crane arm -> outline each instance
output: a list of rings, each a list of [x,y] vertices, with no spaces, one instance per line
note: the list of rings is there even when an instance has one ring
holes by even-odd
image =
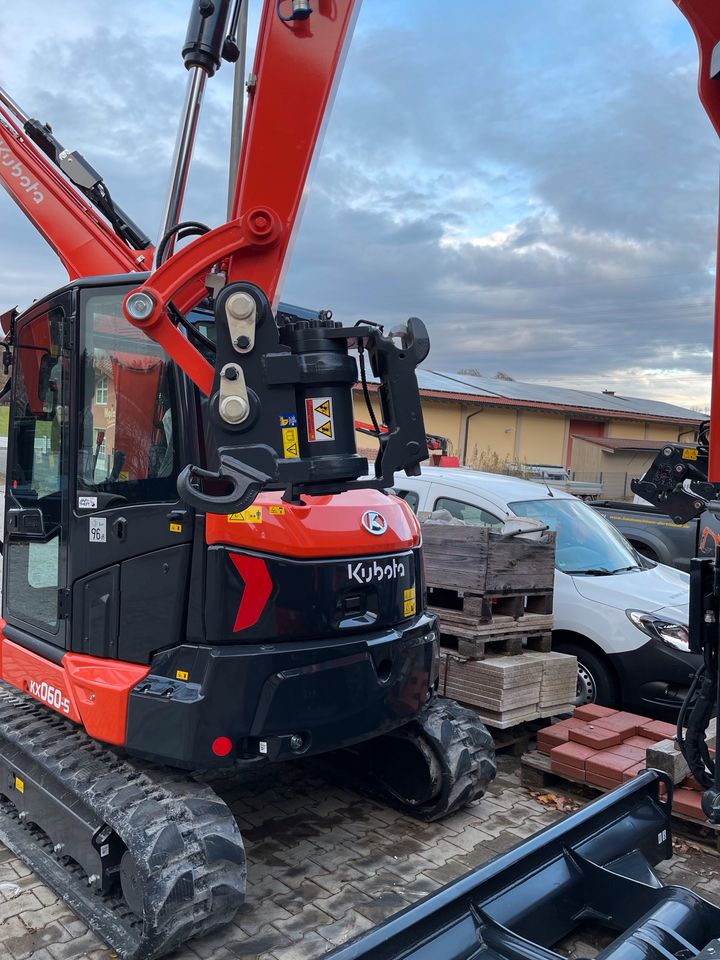
[[[674,0],[695,33],[699,51],[699,75],[698,86],[700,99],[716,131],[720,136],[720,5],[714,0]],[[719,232],[716,278],[713,347],[713,365],[711,385],[711,412],[708,467],[708,480],[713,483],[720,483],[720,236]]]
[[[0,183],[57,254],[71,279],[88,276],[123,273],[150,269],[154,252],[146,240],[146,249],[131,249],[95,211],[92,204],[39,146],[37,140],[62,149],[53,138],[49,129],[26,117],[6,93],[0,89]],[[92,171],[84,162],[78,154],[63,154],[63,161],[76,166],[80,172]],[[142,246],[143,235],[136,231],[132,234],[138,246]]]
[[[316,0],[310,15],[302,19],[284,19],[282,10],[295,7],[289,0],[265,0],[249,90],[249,107],[239,165],[231,219],[181,249],[158,268],[138,291],[149,299],[144,317],[126,309],[126,317],[159,343],[173,356],[204,393],[211,393],[214,369],[173,325],[166,310],[172,301],[185,311],[204,296],[204,279],[212,266],[222,264],[228,282],[243,281],[253,283],[263,291],[274,308],[277,304],[293,238],[299,222],[311,164],[326,121],[361,0]]]

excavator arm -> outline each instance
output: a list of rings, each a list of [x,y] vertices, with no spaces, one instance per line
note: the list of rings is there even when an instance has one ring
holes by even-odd
[[[120,210],[116,223],[119,229],[125,229],[136,248],[131,247],[96,210],[92,199],[81,192],[83,185],[89,194],[96,192],[96,204],[103,194],[102,178],[75,152],[65,151],[53,136],[50,128],[28,117],[6,92],[0,88],[0,183],[57,254],[71,279],[146,270],[152,265],[153,251],[149,241]],[[113,218],[117,209],[109,198],[104,205],[108,214]]]

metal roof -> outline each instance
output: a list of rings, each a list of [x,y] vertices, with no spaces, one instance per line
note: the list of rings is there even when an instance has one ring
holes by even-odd
[[[708,419],[706,414],[661,401],[527,383],[479,377],[428,370],[421,367],[417,371],[418,384],[422,394],[432,398],[477,404],[534,408],[576,413],[581,417],[585,414],[599,418],[659,419],[674,422],[686,421],[695,424]],[[376,385],[379,381],[368,372],[368,383]]]
[[[602,447],[608,452],[626,452],[630,451],[637,452],[648,452],[658,451],[667,444],[667,440],[635,439],[612,438],[604,437],[594,437],[578,435],[573,435],[573,441],[584,441]],[[695,447],[695,444],[687,444],[687,446]]]
[[[527,403],[534,405],[577,408],[619,416],[624,414],[656,417],[674,420],[687,420],[695,422],[707,419],[705,414],[661,401],[588,391],[542,385],[426,370],[421,368],[418,372],[418,380],[421,390],[426,390],[451,393],[479,399],[484,397],[495,402],[512,401],[513,405]]]

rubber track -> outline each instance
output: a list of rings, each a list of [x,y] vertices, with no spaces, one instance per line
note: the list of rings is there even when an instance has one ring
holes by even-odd
[[[0,808],[0,839],[40,875],[96,933],[126,960],[150,960],[164,954],[193,937],[206,934],[230,921],[243,901],[246,882],[245,854],[240,832],[227,806],[210,788],[189,778],[187,774],[124,758],[35,701],[0,683],[0,753],[19,767],[26,757],[26,769],[52,779],[115,831],[132,854],[143,882],[143,919],[129,909],[120,891],[106,896],[92,890],[83,871],[72,860],[55,858],[47,838],[34,828],[22,825],[12,804],[5,800]]]
[[[442,778],[439,795],[431,801],[415,809],[407,809],[408,813],[418,818],[429,821],[440,819],[454,812],[463,806],[482,797],[497,771],[493,737],[476,713],[447,698],[436,697],[406,729],[425,741],[432,749],[441,764]]]
[[[319,760],[327,775],[356,790],[390,805],[417,819],[428,821],[442,819],[469,803],[482,797],[497,772],[493,737],[476,713],[447,698],[435,697],[415,719],[396,731],[328,756],[328,761]],[[373,750],[381,751],[386,738],[414,741],[434,756],[439,772],[437,787],[432,799],[422,803],[410,803],[385,785],[379,777],[377,765],[373,763]]]

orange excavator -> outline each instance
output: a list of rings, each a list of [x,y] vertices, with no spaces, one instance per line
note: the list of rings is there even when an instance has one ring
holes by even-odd
[[[309,320],[277,305],[311,162],[359,8],[354,0],[265,0],[228,222],[213,228],[180,218],[203,90],[224,60],[235,61],[242,0],[193,0],[182,56],[189,75],[162,234],[156,248],[117,203],[98,171],[0,89],[0,181],[57,253],[68,272],[69,284],[35,301],[23,314],[6,313],[5,363],[11,373],[0,662],[0,836],[124,957],[154,957],[229,920],[244,899],[245,860],[240,830],[222,800],[193,776],[196,771],[328,754],[360,787],[424,820],[436,819],[481,796],[495,772],[492,738],[474,713],[438,695],[438,639],[435,622],[425,609],[420,527],[406,504],[385,492],[399,469],[414,474],[428,455],[415,371],[430,349],[427,331],[418,318],[391,332],[364,322],[345,327],[325,314]],[[373,479],[356,449],[352,391],[360,375],[376,377],[383,422]]]

